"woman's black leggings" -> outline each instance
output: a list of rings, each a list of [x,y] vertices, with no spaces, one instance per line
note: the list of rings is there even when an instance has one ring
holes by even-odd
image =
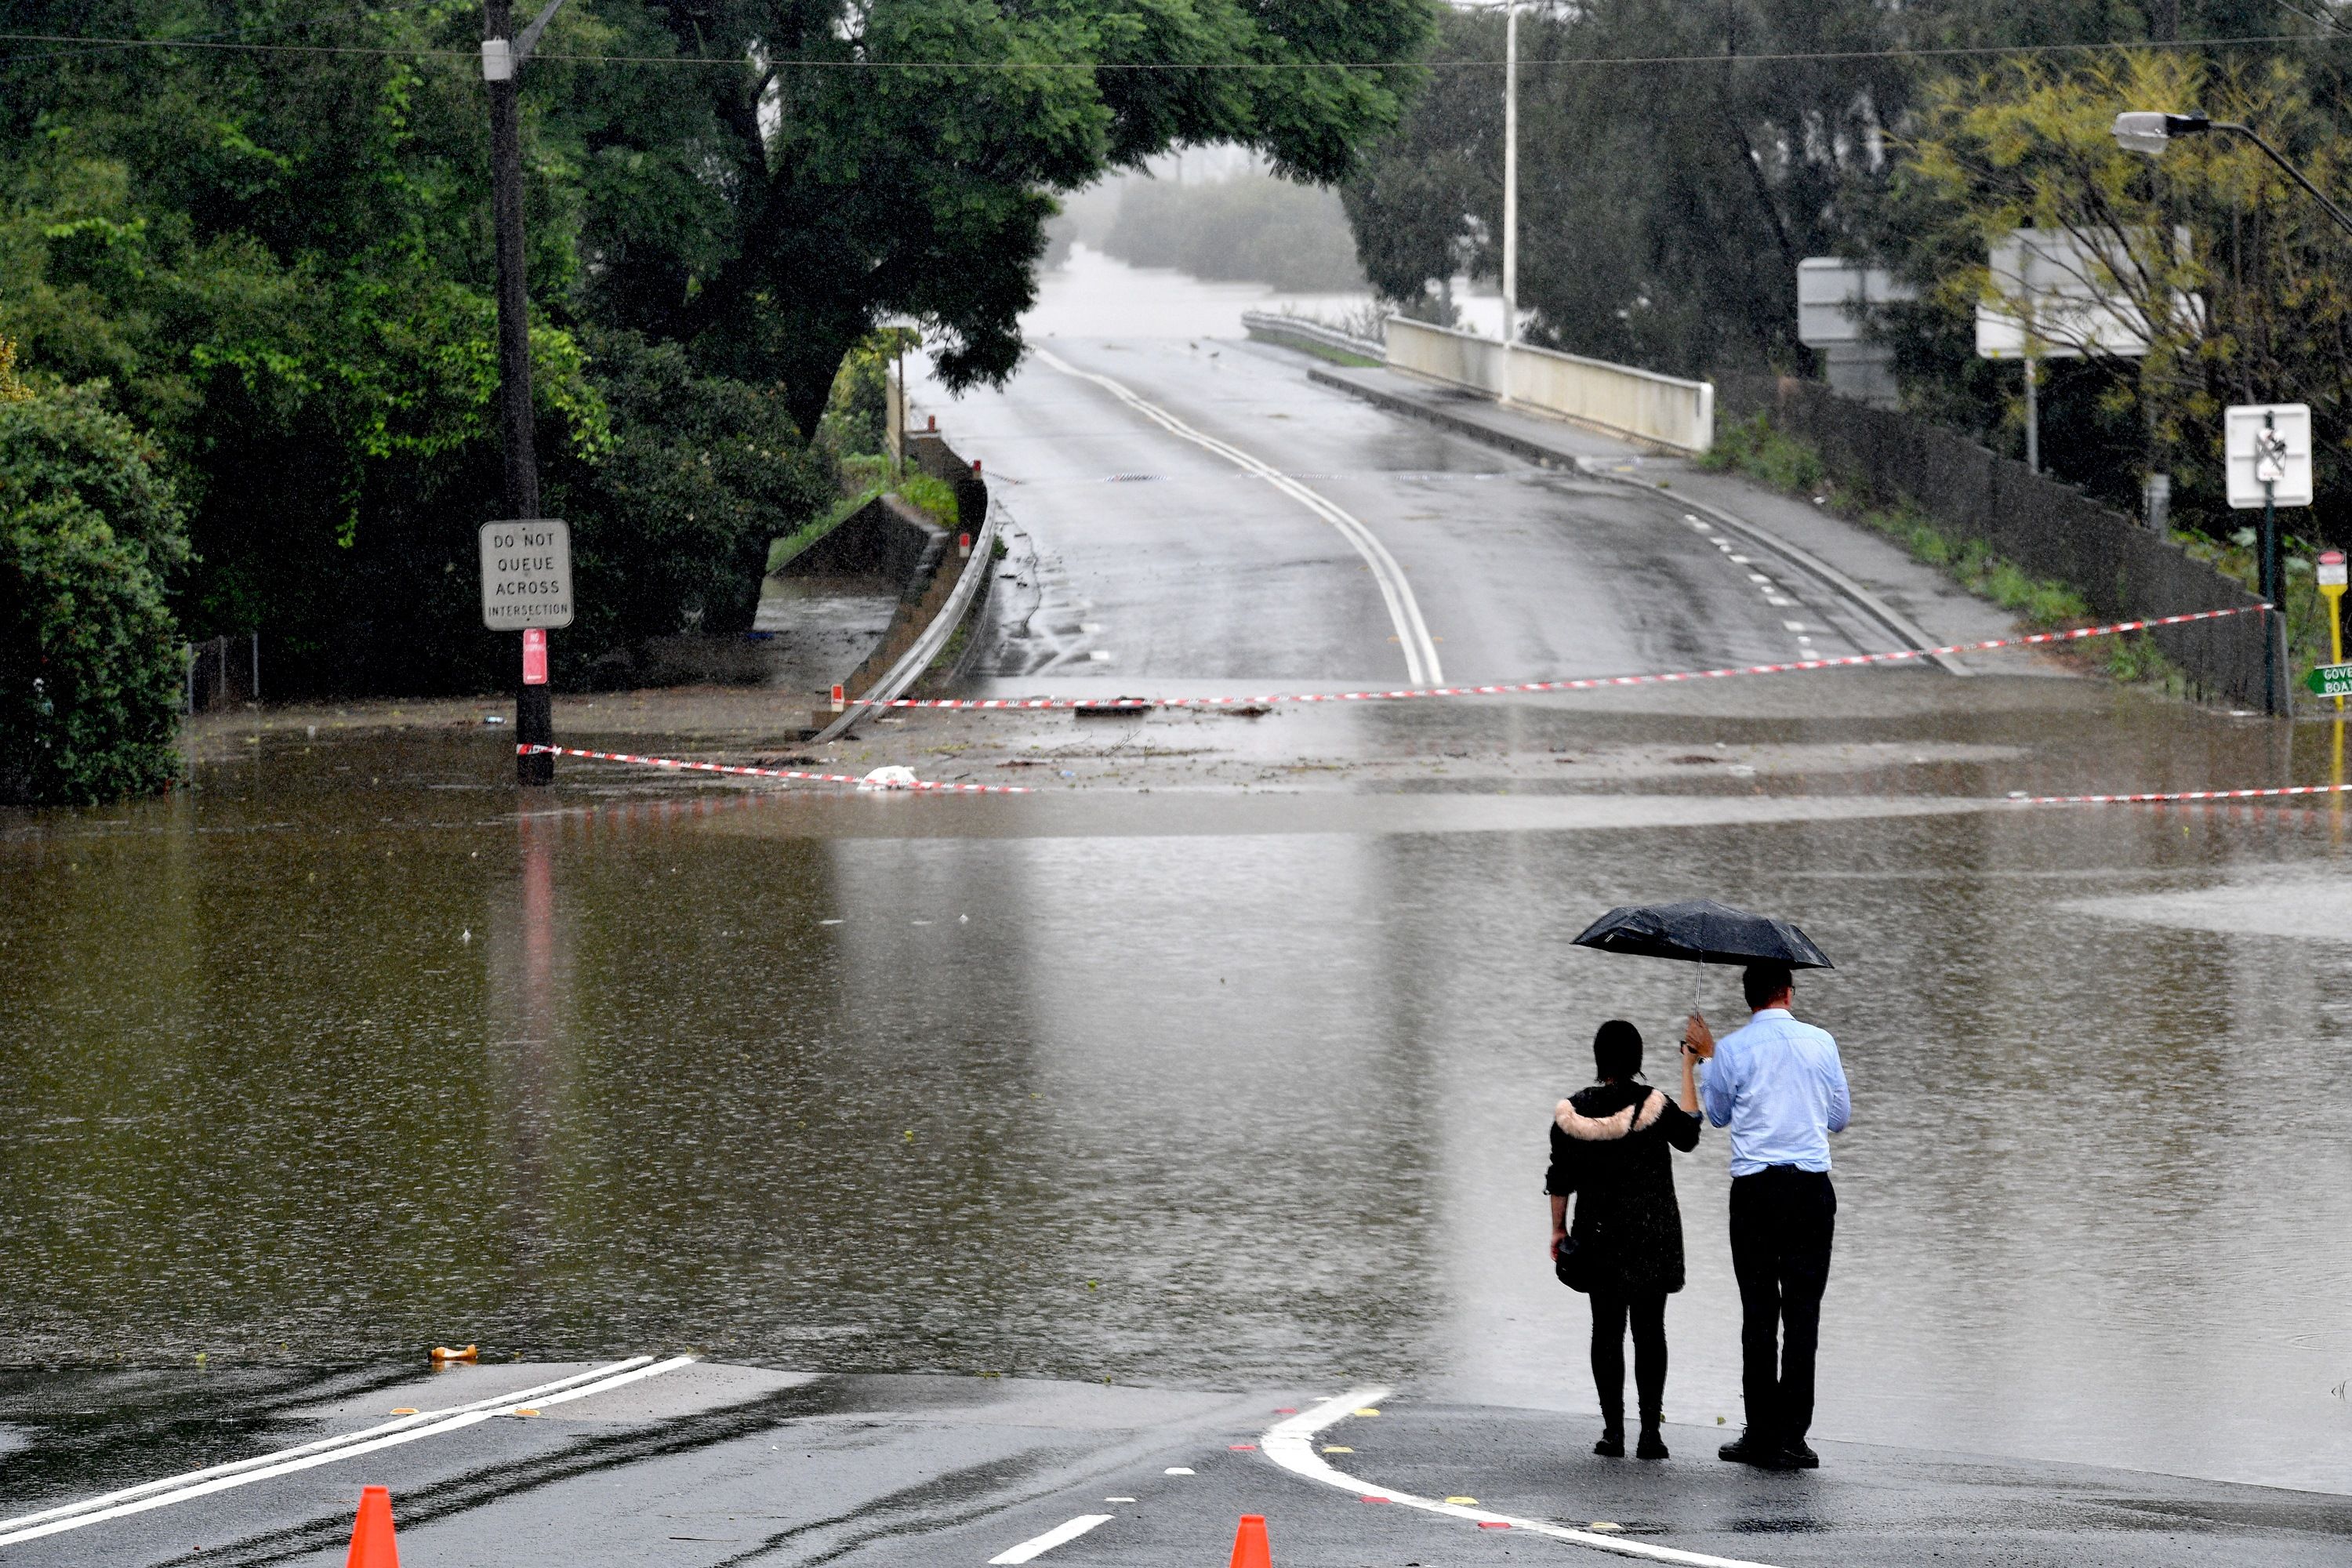
[[[1635,1348],[1635,1372],[1641,1418],[1646,1426],[1660,1420],[1668,1359],[1664,1328],[1665,1292],[1646,1292],[1627,1296],[1595,1291],[1590,1296],[1592,1317],[1591,1360],[1601,1412],[1609,1426],[1622,1425],[1624,1369],[1623,1341],[1629,1321]]]

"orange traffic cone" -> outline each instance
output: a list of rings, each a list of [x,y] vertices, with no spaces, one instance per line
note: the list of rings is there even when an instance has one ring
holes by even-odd
[[[389,1491],[384,1486],[364,1486],[344,1568],[399,1568]]]
[[[1264,1515],[1241,1515],[1229,1568],[1271,1568],[1268,1540]]]

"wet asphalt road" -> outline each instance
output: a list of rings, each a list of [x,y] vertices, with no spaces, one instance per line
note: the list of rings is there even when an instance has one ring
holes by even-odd
[[[1313,361],[1257,343],[1145,338],[1125,342],[1055,340],[1049,349],[1076,370],[1113,378],[1197,430],[1277,467],[1366,524],[1402,568],[1450,683],[1472,683],[1767,662],[1885,647],[1888,639],[1825,585],[1762,550],[1720,546],[1670,503],[1571,472],[1546,469],[1369,406],[1307,380]],[[1033,359],[1003,392],[930,397],[961,453],[980,459],[1036,563],[1025,584],[1000,584],[1003,651],[987,666],[1009,692],[1046,672],[1163,683],[1171,680],[1399,684],[1408,675],[1397,628],[1371,572],[1339,530],[1265,480],[1151,423],[1099,385]],[[1571,444],[1593,454],[1623,454],[1622,445],[1565,432]]]
[[[2217,1562],[2291,1568],[2341,1563],[2352,1546],[2352,1500],[2147,1477],[2126,1472],[1822,1442],[1820,1472],[1769,1476],[1714,1460],[1715,1429],[1669,1426],[1675,1460],[1651,1465],[1592,1458],[1588,1417],[1391,1397],[1317,1431],[1312,1446],[1338,1475],[1318,1481],[1276,1467],[1267,1434],[1328,1390],[1224,1394],[921,1376],[829,1376],[701,1364],[557,1409],[520,1415],[27,1542],[0,1525],[0,1560],[52,1568],[339,1562],[358,1484],[391,1487],[404,1559],[420,1568],[497,1568],[533,1562],[723,1568],[735,1563],[980,1564],[1088,1517],[1100,1522],[1049,1554],[1052,1563],[1181,1568],[1218,1560],[1241,1513],[1265,1515],[1277,1563],[1334,1568],[1593,1560],[1591,1549],[1538,1535],[1528,1524],[1549,1524],[1766,1568],[1871,1563],[2174,1568]],[[335,1386],[212,1391],[107,1388],[101,1373],[34,1401],[20,1384],[6,1403],[41,1443],[74,1448],[83,1476],[148,1477],[165,1452],[261,1452],[375,1426],[394,1409],[439,1408],[587,1369],[543,1364],[465,1370],[418,1383],[345,1377]],[[1388,1500],[1392,1493],[1461,1503],[1523,1523],[1502,1530]],[[103,1432],[72,1432],[74,1398],[105,1398],[117,1413]],[[193,1436],[209,1419],[241,1431]]]
[[[444,746],[352,751],[373,795],[330,754],[253,752],[249,803],[171,802],[197,825],[149,860],[139,832],[33,843],[21,866],[43,898],[9,994],[40,1026],[7,1042],[43,1111],[8,1147],[35,1192],[13,1225],[52,1274],[8,1283],[22,1343],[185,1363],[196,1344],[377,1357],[457,1318],[535,1355],[715,1347],[718,1362],[1045,1370],[1068,1379],[831,1377],[722,1365],[18,1545],[0,1562],[331,1561],[361,1479],[394,1486],[413,1563],[979,1562],[1089,1510],[1114,1518],[1044,1562],[1214,1562],[1244,1508],[1274,1518],[1277,1563],[1429,1564],[1580,1554],[1580,1549],[1356,1501],[1234,1447],[1370,1362],[1402,1392],[1339,1439],[1366,1479],[1759,1563],[2343,1561],[2345,1500],[1926,1451],[1940,1425],[1958,1447],[2259,1462],[2340,1492],[2304,1302],[2332,1276],[2326,1248],[2280,1251],[2275,1184],[2332,1135],[2273,1118],[2138,1142],[2168,1073],[2225,1104],[2287,1103],[2296,1079],[2269,1043],[2301,1037],[2317,984],[2293,955],[2182,939],[2226,892],[2309,859],[2300,822],[1961,819],[1906,788],[1984,793],[2053,731],[2100,726],[2196,760],[2237,755],[2209,723],[1983,683],[1947,710],[1941,676],[1856,674],[1847,700],[1727,687],[1633,710],[1557,705],[1270,718],[1258,743],[1433,750],[1413,793],[1112,795],[877,824],[866,800],[754,804],[713,824],[603,805],[584,769],[547,824],[498,817]],[[1850,989],[1821,991],[1873,1113],[1843,1147],[1858,1223],[1839,1279],[1828,1428],[1894,1433],[1911,1448],[1826,1442],[1820,1477],[1757,1479],[1717,1465],[1706,1416],[1731,1383],[1716,1146],[1685,1184],[1695,1288],[1676,1303],[1675,1462],[1654,1470],[1591,1459],[1589,1416],[1518,1408],[1579,1399],[1577,1303],[1506,1258],[1522,1233],[1520,1123],[1598,1006],[1659,1019],[1688,1004],[1686,976],[1554,963],[1579,910],[1664,883],[1774,900],[1857,953]],[[1374,529],[1405,571],[1451,681],[1674,668],[1886,646],[1801,574],[1719,547],[1657,499],[1515,462],[1307,385],[1302,362],[1239,343],[1055,342],[1055,353],[1290,471]],[[985,460],[1022,539],[982,679],[998,691],[1181,682],[1396,683],[1405,671],[1390,610],[1344,535],[1290,497],[1148,422],[1096,384],[1032,363],[1009,393],[940,406],[961,447]],[[19,1374],[0,1390],[0,1515],[436,1406],[488,1369],[438,1378],[86,1371]],[[1725,800],[1699,786],[1496,801],[1463,755],[1721,746],[1811,748],[1787,788]],[[2161,1058],[2139,1081],[2034,1054],[2084,1032],[2057,927],[2033,923],[2053,894],[2140,902],[2103,951],[2151,983],[2092,1032]],[[130,889],[175,913],[165,942],[122,926]],[[2201,1359],[2203,1317],[2248,1326],[2242,1354]],[[2035,1253],[1988,1218],[2014,1203],[2055,1240]],[[1831,752],[1895,751],[1823,789]],[[2136,1431],[2210,1405],[2211,1430]],[[1927,1102],[1957,1148],[1906,1131]],[[2262,1432],[2286,1398],[2297,1441]]]

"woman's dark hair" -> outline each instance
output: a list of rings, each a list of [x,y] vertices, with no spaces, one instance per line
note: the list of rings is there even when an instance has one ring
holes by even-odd
[[[1601,1079],[1630,1079],[1640,1072],[1643,1038],[1633,1025],[1622,1019],[1612,1019],[1602,1024],[1596,1033],[1593,1045],[1596,1069]]]

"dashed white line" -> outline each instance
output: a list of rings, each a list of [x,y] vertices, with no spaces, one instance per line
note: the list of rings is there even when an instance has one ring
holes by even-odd
[[[1377,1486],[1336,1469],[1313,1450],[1315,1436],[1363,1406],[1376,1405],[1390,1395],[1388,1388],[1360,1388],[1294,1415],[1269,1429],[1260,1441],[1263,1451],[1279,1466],[1303,1478],[1370,1499],[1465,1521],[1484,1528],[1510,1528],[1620,1555],[1693,1568],[1765,1568],[1769,1565],[1664,1546],[1416,1496]]]
[[[1009,1549],[988,1561],[991,1566],[1025,1563],[1047,1552],[1082,1536],[1116,1516],[1103,1514],[1090,1514],[1080,1516]]]
[[[1374,575],[1404,653],[1409,679],[1416,685],[1443,683],[1444,678],[1437,652],[1403,570],[1376,536],[1359,520],[1315,490],[1244,450],[1202,432],[1111,378],[1083,371],[1043,348],[1032,349],[1041,362],[1068,375],[1096,383],[1139,413],[1181,438],[1214,453],[1276,487],[1328,522],[1351,543]]]

